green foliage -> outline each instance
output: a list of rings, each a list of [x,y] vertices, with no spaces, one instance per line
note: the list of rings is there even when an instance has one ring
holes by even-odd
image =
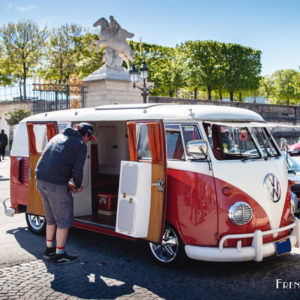
[[[270,99],[271,103],[285,105],[291,105],[289,104],[297,105],[300,99],[300,72],[292,69],[288,69],[284,70],[279,70],[275,72],[270,76],[264,77],[261,81],[260,86],[260,90],[262,95]]]
[[[23,108],[18,108],[20,109],[15,109],[11,112],[5,113],[5,119],[8,125],[12,126],[16,125],[22,120],[27,117],[28,117],[33,114],[32,113],[31,111]]]
[[[294,70],[288,69],[286,70],[282,70],[276,71],[273,75],[275,82],[274,96],[277,100],[278,105],[279,104],[285,104],[289,105],[290,103],[295,104],[297,104],[300,98],[300,91],[299,87],[300,81],[300,73]]]
[[[2,46],[0,48],[0,85],[8,85],[12,84],[13,80],[12,75],[11,76],[12,70],[11,65],[8,61],[6,57],[4,56]]]
[[[233,102],[233,93],[237,91],[240,92],[250,90],[254,90],[258,89],[259,85],[261,68],[261,51],[255,50],[251,48],[242,46],[237,44],[223,44],[224,66],[225,70],[224,83],[224,87],[230,94],[230,98]]]
[[[195,97],[196,99],[197,88],[206,88],[208,95],[208,99],[211,99],[211,94],[212,90],[221,89],[223,85],[224,77],[224,63],[222,53],[222,44],[214,41],[188,41],[183,44],[179,48],[184,54],[186,62],[186,72],[189,86],[195,88]]]
[[[271,98],[274,94],[275,90],[275,80],[273,76],[264,76],[266,77],[262,77],[260,81],[260,86],[259,90],[262,95],[267,98]]]
[[[205,89],[208,95],[208,99],[212,99],[212,91],[217,91],[219,96],[222,100],[222,91],[226,91],[230,93],[230,97],[233,102],[234,92],[253,90],[258,88],[260,79],[259,75],[261,71],[261,52],[253,49],[236,44],[227,44],[214,41],[188,41],[180,45],[179,49],[184,53],[186,64],[185,70],[187,75],[187,81],[190,87],[195,88],[195,99],[198,88]]]
[[[67,24],[53,30],[50,36],[49,46],[47,50],[47,64],[41,67],[39,73],[40,76],[46,79],[53,79],[63,83],[73,74],[77,74],[79,78],[84,78],[97,69],[102,65],[103,49],[99,54],[94,51],[89,51],[89,46],[93,39],[97,38],[97,36],[90,33],[86,33],[84,29],[81,26],[74,24],[69,25]]]
[[[45,49],[46,41],[48,33],[46,29],[40,29],[39,26],[30,20],[24,20],[17,23],[18,24],[10,23],[3,25],[0,31],[1,41],[1,46],[3,50],[5,58],[4,64],[6,68],[9,63],[13,79],[23,84],[23,88],[24,98],[26,98],[26,81],[28,77],[32,75],[43,55],[43,49]]]
[[[151,95],[204,98],[204,91],[209,99],[222,99],[224,93],[229,93],[231,100],[242,99],[242,95],[260,94],[272,99],[278,103],[297,103],[299,99],[299,72],[291,70],[279,71],[268,78],[260,78],[261,66],[261,52],[238,44],[222,43],[215,41],[188,41],[175,47],[167,47],[147,43],[128,41],[135,53],[135,63],[138,70],[144,60],[147,64],[150,71],[148,81],[155,83],[156,88],[150,91]],[[31,76],[38,72],[39,76],[48,79],[64,82],[75,72],[81,80],[103,65],[103,48],[97,54],[94,46],[90,52],[90,45],[92,41],[98,39],[97,35],[91,33],[80,25],[72,24],[63,25],[53,30],[50,35],[46,29],[40,29],[38,25],[29,20],[25,20],[17,23],[10,23],[3,25],[0,31],[1,38],[0,43],[0,85],[6,85],[16,82],[25,86],[27,77]],[[24,95],[26,98],[26,91],[24,87]]]
[[[153,44],[141,43],[130,41],[129,43],[131,47],[135,52],[135,58],[134,58],[137,69],[141,66],[144,60],[148,66],[150,71],[148,81],[155,83],[156,89],[150,91],[152,95],[168,96],[172,96],[177,93],[179,88],[185,85],[184,69],[183,60],[181,53],[176,49],[170,47],[166,47]]]

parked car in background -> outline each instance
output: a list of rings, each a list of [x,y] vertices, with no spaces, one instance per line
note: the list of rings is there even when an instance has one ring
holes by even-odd
[[[296,204],[298,207],[295,213],[295,214],[300,215],[299,201],[300,199],[300,163],[293,158],[289,155],[284,152],[282,152],[284,157],[287,159],[288,169],[288,177],[289,181],[293,181],[294,183],[291,187],[292,192],[296,195]]]
[[[300,142],[297,142],[297,143],[290,145],[286,146],[288,147],[288,152],[291,156],[292,155],[300,154]]]

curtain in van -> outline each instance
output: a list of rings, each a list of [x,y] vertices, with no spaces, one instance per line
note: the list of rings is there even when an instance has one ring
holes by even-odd
[[[36,144],[36,139],[33,127],[35,126],[31,123],[27,123],[28,138],[29,144],[29,166],[30,172],[29,177],[29,181],[28,200],[26,212],[32,214],[43,216],[44,216],[44,212],[41,197],[36,187],[35,171],[37,163],[40,157],[40,155],[37,151]]]
[[[32,123],[27,123],[28,138],[29,146],[29,154],[32,155],[37,155],[38,153],[36,147],[36,141]]]
[[[157,123],[147,123],[148,128],[148,132],[149,146],[153,163],[160,163],[162,159],[161,147],[160,128],[159,124]]]
[[[49,142],[51,138],[56,135],[56,125],[53,123],[48,123],[46,124],[47,128],[47,138]]]
[[[137,161],[138,159],[137,149],[136,140],[136,123],[134,122],[127,122],[128,134],[128,141],[130,156],[130,160],[133,161]]]

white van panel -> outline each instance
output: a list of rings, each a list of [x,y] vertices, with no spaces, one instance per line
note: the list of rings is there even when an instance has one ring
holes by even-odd
[[[20,122],[15,131],[14,136],[11,153],[11,156],[16,156],[29,157],[28,135],[27,131],[27,127],[25,122]]]
[[[91,181],[90,168],[91,160],[90,158],[91,146],[89,142],[87,145],[87,154],[85,162],[83,169],[83,177],[82,184],[83,190],[79,193],[75,193],[73,194],[74,200],[74,215],[75,217],[80,216],[92,215],[92,204],[90,200],[92,196],[91,193]]]
[[[281,157],[271,158],[267,160],[260,159],[254,160],[248,160],[243,162],[239,160],[227,160],[219,161],[213,158],[213,170],[215,178],[217,178],[229,183],[245,192],[255,200],[264,210],[267,216],[271,226],[271,229],[279,228],[285,203],[286,195],[287,195],[288,181],[286,169],[286,163],[282,155]],[[276,203],[272,201],[268,198],[264,189],[264,179],[268,173],[274,174],[279,180],[281,188],[281,200]]]
[[[118,198],[116,232],[118,232],[132,237],[143,238],[147,237],[150,211],[151,193],[152,167],[152,163],[147,163],[128,161],[121,161],[121,168],[119,189]]]

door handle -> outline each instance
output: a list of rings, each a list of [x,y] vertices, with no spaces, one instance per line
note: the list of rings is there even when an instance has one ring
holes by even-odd
[[[158,187],[158,191],[161,192],[165,191],[164,190],[164,183],[163,179],[157,179],[159,180],[155,183],[150,184],[153,186],[157,186]]]

